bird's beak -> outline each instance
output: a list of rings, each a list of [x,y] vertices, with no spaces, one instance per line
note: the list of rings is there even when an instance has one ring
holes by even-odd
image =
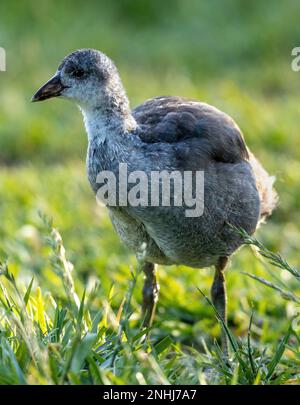
[[[59,74],[56,74],[35,93],[31,100],[33,102],[42,101],[50,98],[57,97],[61,95],[63,90],[67,87],[62,84]]]

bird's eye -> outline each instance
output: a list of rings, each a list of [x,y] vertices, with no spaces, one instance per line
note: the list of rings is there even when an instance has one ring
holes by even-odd
[[[77,78],[81,78],[83,77],[85,73],[84,70],[79,68],[80,69],[77,69],[73,70],[72,75],[73,77]]]

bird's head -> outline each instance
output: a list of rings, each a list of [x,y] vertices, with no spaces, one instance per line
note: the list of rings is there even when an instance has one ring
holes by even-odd
[[[122,94],[122,87],[117,70],[113,62],[105,55],[99,51],[91,49],[82,49],[74,52],[64,58],[57,70],[54,76],[37,91],[32,98],[32,102],[40,101],[55,97],[61,97],[73,100],[83,109],[100,108],[105,106],[111,94]]]

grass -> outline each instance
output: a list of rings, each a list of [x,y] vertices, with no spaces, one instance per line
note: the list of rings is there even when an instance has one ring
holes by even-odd
[[[300,198],[299,75],[291,70],[291,49],[298,45],[298,1],[281,2],[267,1],[245,5],[243,1],[226,0],[226,6],[220,7],[217,1],[205,2],[177,0],[171,2],[123,0],[119,2],[91,1],[88,7],[79,1],[41,2],[30,1],[24,3],[9,1],[0,4],[0,46],[7,50],[7,72],[0,72],[0,220],[1,291],[0,296],[0,383],[21,384],[106,384],[185,383],[210,384],[299,384],[300,348],[298,322],[300,289],[299,282]],[[195,270],[183,267],[159,267],[161,292],[151,339],[143,343],[140,316],[142,277],[138,277],[135,258],[120,243],[111,226],[104,208],[97,206],[86,179],[84,162],[86,141],[80,115],[74,107],[60,100],[33,105],[28,101],[35,90],[52,75],[61,57],[79,47],[94,47],[103,50],[116,61],[133,106],[150,97],[163,94],[175,94],[204,100],[229,113],[241,126],[248,144],[270,173],[276,175],[276,186],[280,199],[278,208],[267,224],[261,227],[255,239],[246,239],[247,245],[234,255],[227,275],[229,303],[229,328],[232,356],[229,364],[223,361],[218,344],[221,327],[208,297],[212,278],[211,269]]]
[[[39,286],[34,284],[33,277],[24,291],[20,289],[16,280],[7,263],[1,263],[0,268],[2,279],[0,283],[1,317],[0,352],[0,384],[127,384],[192,384],[276,384],[299,382],[300,355],[299,350],[300,340],[296,330],[290,327],[277,347],[270,348],[254,347],[251,337],[254,312],[251,313],[247,337],[244,341],[236,337],[229,328],[224,325],[231,347],[232,355],[229,361],[225,360],[216,341],[209,350],[203,340],[203,351],[181,345],[168,335],[161,338],[143,339],[148,330],[141,327],[141,321],[133,318],[134,312],[132,301],[140,270],[131,273],[131,280],[128,290],[119,307],[114,310],[112,304],[114,297],[114,289],[112,285],[107,299],[101,296],[101,286],[97,282],[87,291],[85,288],[79,298],[72,275],[73,265],[68,260],[61,236],[45,216],[41,215],[45,236],[45,242],[49,248],[49,261],[52,271],[57,275],[64,290],[64,296],[58,298],[52,293],[44,294]],[[290,272],[299,283],[299,274],[277,255],[272,255],[272,263]],[[269,258],[270,252],[254,239],[248,237],[247,242],[259,246],[260,253]],[[208,304],[215,310],[209,298],[200,291]],[[284,298],[296,301],[285,293]],[[221,321],[216,311],[215,316]]]

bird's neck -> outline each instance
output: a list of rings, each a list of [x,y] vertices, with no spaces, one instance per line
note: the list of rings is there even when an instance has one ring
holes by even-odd
[[[104,170],[115,171],[118,162],[124,160],[124,154],[126,155],[128,147],[132,142],[133,137],[138,125],[131,113],[128,100],[125,97],[121,98],[112,97],[107,99],[105,103],[93,108],[81,108],[83,113],[85,126],[88,136],[87,166],[88,178],[93,189],[96,193],[98,187],[97,180],[98,173]]]
[[[114,92],[108,92],[102,97],[100,105],[83,107],[81,109],[84,117],[84,121],[88,137],[89,142],[93,142],[96,141],[100,143],[104,141],[108,137],[112,137],[116,135],[122,135],[126,136],[126,134],[131,133],[136,130],[137,124],[131,112],[128,100],[124,92],[119,91],[117,97]]]

